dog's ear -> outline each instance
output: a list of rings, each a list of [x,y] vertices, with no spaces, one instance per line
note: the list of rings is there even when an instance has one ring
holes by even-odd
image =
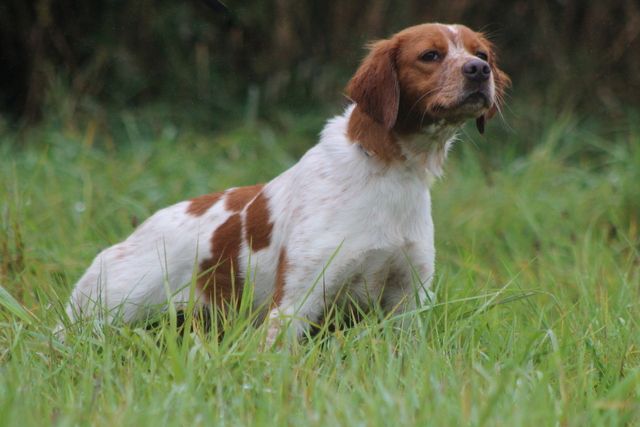
[[[495,50],[491,44],[491,49],[492,51],[490,63],[494,80],[495,88],[495,100],[493,104],[485,114],[476,119],[476,123],[478,130],[481,134],[484,133],[485,122],[493,117],[499,110],[504,101],[504,96],[506,91],[511,85],[511,78],[497,66]]]
[[[371,44],[370,51],[348,84],[346,90],[346,95],[355,102],[362,111],[389,130],[393,128],[397,119],[400,99],[400,90],[395,61],[396,48],[390,40],[382,40]]]

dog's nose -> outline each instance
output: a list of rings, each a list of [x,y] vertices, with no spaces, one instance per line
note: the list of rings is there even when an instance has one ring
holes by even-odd
[[[489,65],[484,61],[480,59],[472,59],[465,63],[462,68],[462,71],[465,77],[471,81],[480,82],[486,81],[489,77],[491,73],[491,69]]]

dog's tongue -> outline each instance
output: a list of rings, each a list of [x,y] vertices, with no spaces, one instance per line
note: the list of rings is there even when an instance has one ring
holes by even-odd
[[[476,125],[478,130],[480,134],[483,134],[485,129],[485,117],[483,114],[476,119]]]

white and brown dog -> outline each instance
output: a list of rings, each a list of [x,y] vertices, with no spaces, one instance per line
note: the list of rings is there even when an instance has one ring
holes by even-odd
[[[481,133],[486,119],[496,112],[510,79],[497,66],[492,45],[483,35],[461,25],[424,24],[405,29],[388,39],[375,42],[345,91],[353,103],[326,124],[318,144],[308,151],[297,164],[264,185],[236,188],[191,199],[160,210],[143,223],[127,239],[101,252],[75,286],[67,311],[71,319],[106,313],[109,321],[118,316],[127,322],[147,316],[150,309],[172,302],[183,306],[194,295],[198,304],[213,305],[221,309],[237,303],[244,287],[252,286],[254,307],[269,319],[268,342],[273,342],[285,323],[292,334],[300,337],[311,322],[319,321],[327,306],[347,294],[364,306],[376,300],[386,310],[407,310],[428,299],[430,282],[434,274],[434,228],[431,216],[429,184],[441,174],[447,151],[462,123],[474,118]]]

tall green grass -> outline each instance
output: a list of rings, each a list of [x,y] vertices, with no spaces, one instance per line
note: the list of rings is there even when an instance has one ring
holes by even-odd
[[[156,326],[107,327],[97,334],[88,328],[69,335],[63,344],[50,333],[74,282],[99,250],[124,238],[137,223],[160,207],[204,192],[267,180],[290,165],[314,142],[319,118],[283,118],[278,125],[245,125],[225,134],[205,135],[166,124],[148,126],[136,116],[120,115],[117,133],[94,123],[49,125],[29,132],[18,145],[16,133],[4,133],[0,146],[0,425],[475,425],[636,425],[640,420],[640,129],[612,129],[565,114],[528,126],[522,112],[507,129],[493,125],[488,136],[480,139],[470,128],[464,132],[448,163],[447,176],[432,188],[437,250],[436,306],[403,317],[404,326],[375,312],[351,328],[339,328],[287,349],[260,350],[264,332],[241,315],[224,325],[222,339],[197,327],[181,335],[174,315],[162,316]]]

